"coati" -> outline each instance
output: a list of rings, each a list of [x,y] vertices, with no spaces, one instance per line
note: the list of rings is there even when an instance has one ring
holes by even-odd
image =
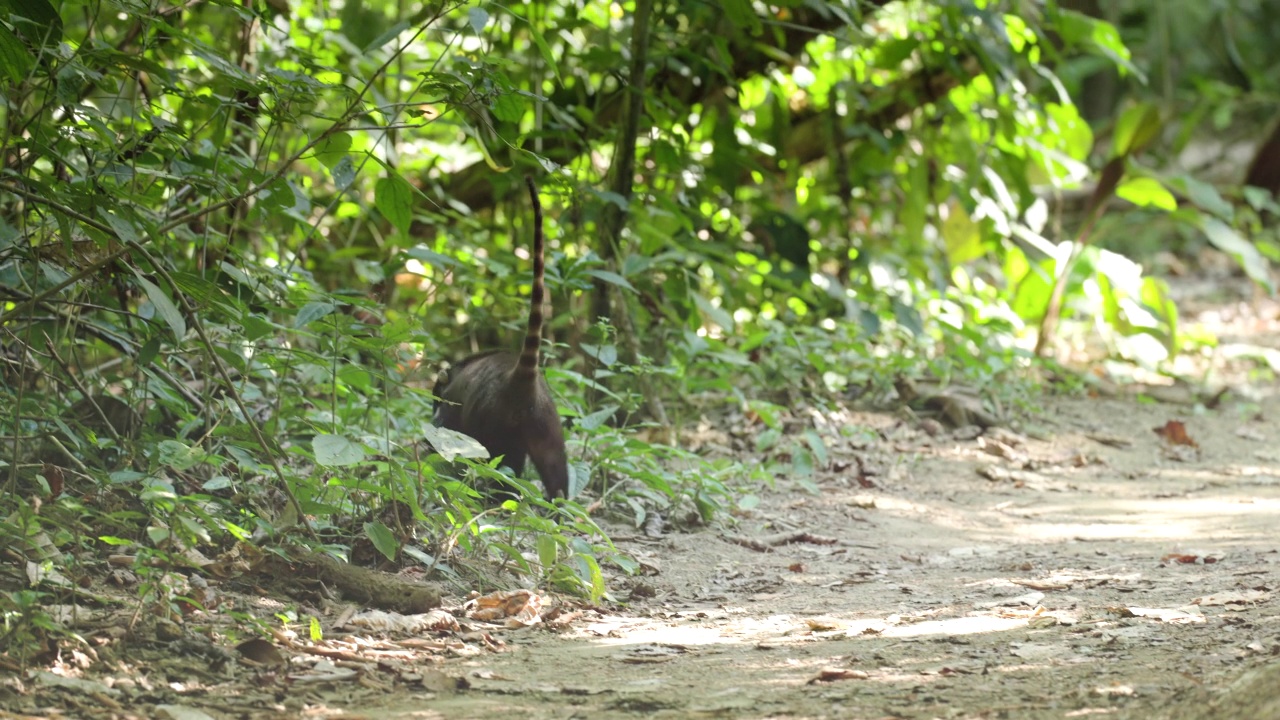
[[[568,472],[563,427],[548,385],[539,367],[541,334],[544,322],[545,282],[543,215],[536,186],[531,178],[525,177],[533,209],[533,275],[528,322],[521,352],[489,351],[467,357],[436,384],[435,390],[434,424],[467,434],[481,443],[493,457],[503,456],[502,464],[520,474],[527,458],[531,459],[540,476],[548,497],[568,497]]]

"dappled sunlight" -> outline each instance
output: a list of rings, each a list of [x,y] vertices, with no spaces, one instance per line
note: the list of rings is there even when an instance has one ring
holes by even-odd
[[[1121,501],[1082,497],[1079,504],[1037,506],[1034,511],[1010,519],[1007,529],[1023,541],[1094,540],[1171,540],[1183,543],[1192,542],[1263,541],[1274,544],[1275,535],[1264,532],[1268,525],[1274,527],[1280,520],[1280,499],[1259,499],[1248,501],[1210,498],[1200,499],[1133,500]],[[1079,514],[1091,505],[1097,510],[1076,522],[1040,521],[1041,517],[1057,518],[1070,514]]]
[[[615,616],[583,628],[579,634],[602,646],[619,647],[642,645],[701,646],[718,645],[759,645],[763,649],[779,648],[821,641],[884,638],[912,638],[932,636],[952,637],[1015,630],[1027,626],[1028,617],[985,614],[916,622],[903,622],[896,616],[844,620],[837,617],[816,618],[790,615],[774,615],[759,619],[742,613],[728,616],[721,610],[707,611],[721,616],[697,625],[671,625],[659,620],[640,620]]]

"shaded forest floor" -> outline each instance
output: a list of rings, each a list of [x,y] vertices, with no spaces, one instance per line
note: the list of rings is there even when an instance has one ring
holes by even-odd
[[[611,579],[612,596],[627,602],[584,612],[559,625],[512,629],[468,621],[456,632],[382,634],[342,629],[343,606],[304,609],[320,617],[326,641],[310,647],[303,637],[280,643],[288,669],[256,669],[206,652],[185,633],[142,640],[76,679],[75,657],[62,657],[61,673],[8,677],[0,687],[0,708],[38,716],[175,718],[690,718],[909,718],[1240,717],[1214,704],[1232,681],[1280,656],[1280,469],[1280,398],[1262,391],[1228,395],[1217,409],[1123,397],[1049,398],[1021,430],[930,435],[895,416],[853,413],[841,420],[868,430],[861,442],[831,440],[831,467],[810,485],[782,479],[732,525],[653,538],[623,526],[607,527],[619,548],[643,563],[644,575]],[[245,595],[235,605],[266,620],[295,601]],[[1155,433],[1175,421],[1195,447]]]

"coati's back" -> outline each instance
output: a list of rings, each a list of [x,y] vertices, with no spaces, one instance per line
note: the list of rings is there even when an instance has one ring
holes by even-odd
[[[541,334],[544,321],[545,277],[543,218],[536,188],[531,178],[526,178],[534,213],[533,246],[533,276],[528,324],[521,352],[491,351],[468,357],[449,372],[449,376],[436,385],[435,424],[464,433],[476,439],[494,456],[504,456],[503,464],[520,474],[528,457],[537,469],[549,497],[567,497],[568,475],[563,429],[551,392],[539,368]]]

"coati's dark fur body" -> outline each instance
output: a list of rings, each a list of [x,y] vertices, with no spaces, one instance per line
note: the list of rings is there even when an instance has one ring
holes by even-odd
[[[521,352],[489,351],[468,357],[451,370],[436,386],[435,424],[464,433],[476,439],[494,456],[503,456],[502,464],[518,474],[522,472],[527,458],[532,461],[542,480],[548,497],[568,497],[568,470],[563,428],[551,391],[539,368],[541,333],[544,322],[545,284],[543,217],[537,191],[532,179],[526,178],[534,213],[533,244],[533,276],[527,329]]]

